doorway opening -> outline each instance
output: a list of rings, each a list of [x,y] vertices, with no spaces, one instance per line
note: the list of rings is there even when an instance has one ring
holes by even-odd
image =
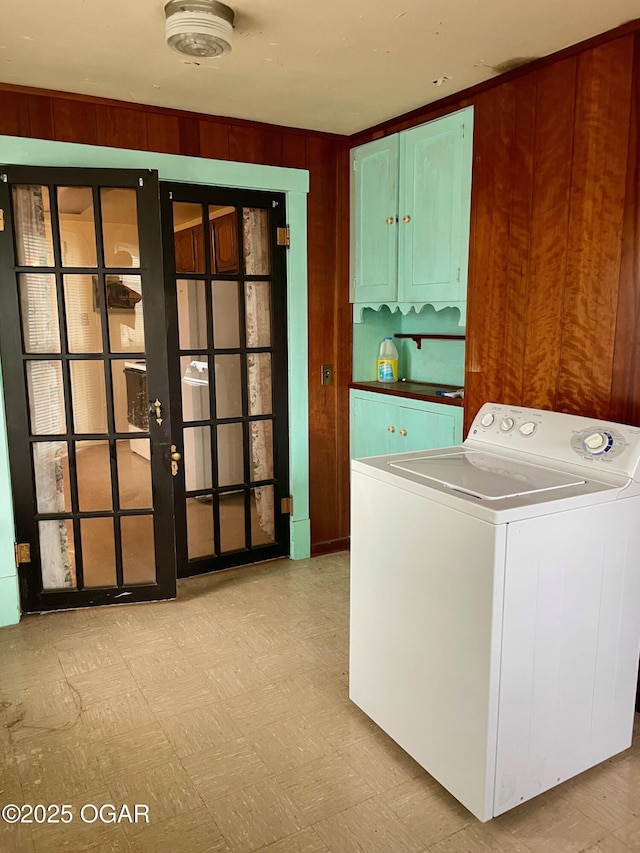
[[[176,577],[275,558],[289,554],[289,456],[285,249],[278,245],[277,232],[285,225],[284,195],[174,184],[159,185],[155,172],[11,167],[4,169],[0,200],[8,225],[0,236],[3,307],[0,329],[17,538],[31,550],[18,569],[24,612],[174,597]]]

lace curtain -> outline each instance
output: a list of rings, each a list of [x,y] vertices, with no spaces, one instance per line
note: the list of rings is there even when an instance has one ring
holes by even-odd
[[[55,281],[51,275],[35,273],[21,274],[20,289],[26,352],[59,351]],[[14,220],[18,246],[18,260],[23,266],[52,266],[50,222],[45,205],[45,187],[22,185],[14,189]],[[65,432],[65,418],[62,386],[59,380],[60,365],[57,361],[38,360],[29,362],[28,383],[32,429],[37,434]],[[37,502],[40,512],[65,512],[64,477],[67,450],[65,442],[38,442],[33,444]],[[75,570],[65,520],[40,522],[39,529],[43,587],[47,589],[73,588],[75,584]]]
[[[264,275],[270,271],[268,212],[264,210],[244,208],[243,213],[243,226],[245,250],[245,270],[248,275]],[[271,346],[271,298],[269,281],[247,282],[245,293],[247,347]],[[268,414],[272,412],[272,391],[271,356],[267,353],[254,353],[247,357],[250,414]],[[252,467],[252,478],[256,480],[267,479],[273,476],[273,458],[272,431],[260,428],[260,422],[252,421],[250,425],[250,435]],[[259,487],[255,489],[258,522],[263,532],[272,542],[275,538],[274,491],[272,487]]]

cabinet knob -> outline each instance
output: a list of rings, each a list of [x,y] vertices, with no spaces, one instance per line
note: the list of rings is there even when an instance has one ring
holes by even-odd
[[[402,221],[405,223],[409,223],[410,221],[410,216],[408,215],[404,215]]]
[[[386,223],[389,225],[393,224],[394,220],[394,218],[392,217],[387,217],[386,219]]]
[[[395,432],[395,427],[393,426],[388,426],[387,429],[388,432],[391,433]]]
[[[402,437],[403,435],[403,437],[407,435],[407,430],[405,429],[401,429],[399,432]]]

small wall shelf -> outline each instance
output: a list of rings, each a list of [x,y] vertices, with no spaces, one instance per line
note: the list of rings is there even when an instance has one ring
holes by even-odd
[[[416,344],[418,350],[421,350],[422,340],[426,339],[443,340],[465,340],[465,335],[447,334],[431,334],[409,333],[394,334],[394,338],[407,339],[412,339]]]

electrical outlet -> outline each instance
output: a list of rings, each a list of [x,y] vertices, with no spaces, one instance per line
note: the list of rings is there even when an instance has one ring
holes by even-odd
[[[329,385],[333,383],[333,365],[329,364],[323,364],[321,367],[321,384],[325,385]]]

